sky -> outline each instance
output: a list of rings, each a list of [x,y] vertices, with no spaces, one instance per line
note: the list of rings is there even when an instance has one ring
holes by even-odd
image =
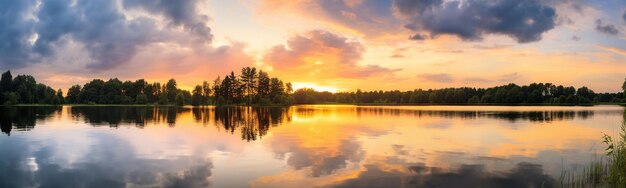
[[[0,70],[11,70],[13,74],[32,74],[39,82],[65,90],[74,84],[83,84],[95,78],[104,79],[115,77],[125,80],[145,79],[152,82],[165,82],[171,78],[176,79],[180,87],[189,89],[205,80],[210,81],[246,66],[255,67],[294,85],[294,88],[311,87],[318,90],[332,91],[379,90],[404,90],[455,87],[489,87],[511,83],[524,84],[535,82],[547,82],[559,85],[586,86],[598,92],[619,92],[626,75],[626,1],[620,0],[335,0],[181,0],[0,0]]]

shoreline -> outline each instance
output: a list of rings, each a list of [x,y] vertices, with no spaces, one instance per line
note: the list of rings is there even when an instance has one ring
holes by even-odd
[[[143,104],[61,104],[57,105],[49,104],[27,104],[5,105],[0,105],[2,107],[35,107],[39,106],[43,107],[50,106],[50,107],[57,106],[65,106],[88,107],[287,107],[305,105],[341,105],[364,106],[572,106],[587,107],[607,105],[626,106],[626,103],[598,103],[577,105],[569,104],[561,104],[539,103],[540,104],[532,103],[521,103],[517,104],[499,103],[477,103],[473,104],[459,103],[431,103],[423,104],[425,103],[409,104],[397,104],[363,103],[359,104],[345,103],[316,103],[312,104],[306,104],[284,105],[202,105],[198,106],[186,105],[182,106],[174,105]]]

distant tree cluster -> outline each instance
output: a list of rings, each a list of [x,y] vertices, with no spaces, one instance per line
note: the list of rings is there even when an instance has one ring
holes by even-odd
[[[135,81],[125,81],[123,82],[116,78],[112,78],[107,81],[99,79],[95,79],[81,86],[79,85],[75,85],[69,88],[66,97],[66,102],[70,104],[164,104],[176,104],[183,105],[191,103],[191,93],[188,91],[179,89],[175,80],[171,78],[167,83],[163,84],[156,82],[152,83],[146,82],[143,78]]]
[[[237,76],[233,72],[225,76],[223,80],[219,77],[214,81],[212,88],[209,83],[205,81],[200,85],[195,86],[192,92],[178,88],[176,80],[171,79],[165,84],[157,83],[149,83],[142,79],[134,81],[121,81],[116,78],[112,78],[107,81],[96,79],[82,86],[78,85],[72,86],[68,91],[66,98],[67,103],[74,104],[150,104],[173,105],[192,105],[196,106],[205,105],[241,105],[245,104],[250,105],[271,105],[275,104],[286,105],[292,104],[288,94],[291,92],[291,83],[285,84],[277,78],[270,78],[266,72],[261,71],[257,72],[256,68],[247,67],[242,69],[241,75]]]
[[[232,72],[222,79],[219,77],[214,80],[213,89],[215,104],[220,105],[232,105],[247,104],[270,105],[275,104],[284,105],[288,105],[292,104],[292,99],[289,95],[292,91],[292,87],[291,83],[283,83],[283,81],[277,78],[271,78],[266,72],[260,71],[257,72],[256,68],[246,67],[241,70],[241,75],[237,76]],[[199,88],[197,85],[194,93],[194,95]]]
[[[55,91],[54,89],[46,85],[36,82],[35,78],[29,75],[18,75],[14,79],[10,71],[6,71],[1,75],[0,82],[0,105],[27,104],[64,104],[63,92],[60,89]]]
[[[339,93],[321,92],[315,91],[311,89],[299,89],[292,94],[296,104],[338,103],[361,104],[549,104],[572,105],[581,105],[597,103],[620,103],[625,101],[623,93],[597,93],[586,87],[575,88],[547,83],[532,83],[531,85],[519,86],[515,84],[511,84],[489,88],[471,88],[467,87],[457,88],[433,89],[426,90],[418,89],[410,91],[375,91],[363,92],[359,90],[356,92],[343,92]],[[623,89],[626,90],[626,81]]]

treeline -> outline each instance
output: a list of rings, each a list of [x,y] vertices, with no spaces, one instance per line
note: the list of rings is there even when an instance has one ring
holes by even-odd
[[[81,86],[77,85],[72,86],[68,91],[65,101],[69,104],[149,104],[172,105],[192,105],[196,106],[205,105],[291,105],[292,101],[288,94],[291,92],[291,83],[285,83],[281,80],[277,78],[271,78],[266,72],[258,71],[258,73],[256,68],[246,67],[242,69],[240,76],[232,72],[223,78],[219,77],[214,80],[212,85],[205,81],[200,85],[195,86],[191,92],[187,90],[179,89],[176,80],[170,79],[167,83],[163,84],[156,82],[150,83],[142,79],[134,81],[121,81],[117,78],[113,78],[106,81],[99,79],[95,79]]]
[[[275,105],[337,103],[350,104],[545,104],[568,105],[586,105],[598,103],[622,103],[626,102],[623,92],[615,93],[597,93],[586,87],[575,88],[547,83],[534,83],[522,86],[511,84],[488,88],[473,88],[469,87],[404,91],[363,91],[333,93],[316,91],[312,89],[304,88],[293,92],[291,83],[285,83],[280,79],[270,77],[267,73],[251,67],[244,67],[239,75],[232,72],[222,78],[218,76],[211,84],[205,81],[191,91],[179,89],[176,80],[170,79],[167,83],[163,84],[156,82],[150,83],[142,79],[134,81],[122,81],[116,78],[112,78],[106,81],[99,79],[95,79],[83,85],[75,85],[69,88],[66,97],[61,90],[56,90],[43,84],[38,84],[32,76],[26,75],[18,75],[14,79],[9,71],[3,73],[0,79],[0,104],[10,105],[15,104],[148,104],[171,105],[260,105],[264,106]],[[626,81],[621,89],[626,90]]]
[[[7,71],[2,74],[0,78],[0,104],[8,105],[21,104],[64,104],[64,98],[61,89],[55,91],[54,89],[46,85],[36,82],[35,78],[29,75],[18,75],[14,79],[10,71]]]
[[[623,92],[615,93],[596,93],[592,90],[586,87],[577,88],[551,84],[552,83],[531,83],[533,84],[522,86],[511,84],[488,88],[471,88],[467,87],[457,88],[433,89],[426,90],[418,89],[410,91],[375,91],[363,92],[359,90],[355,92],[342,92],[338,93],[322,92],[315,91],[311,89],[299,89],[293,93],[294,103],[299,104],[340,103],[355,104],[547,104],[570,105],[584,105],[598,103],[621,103],[626,102]]]

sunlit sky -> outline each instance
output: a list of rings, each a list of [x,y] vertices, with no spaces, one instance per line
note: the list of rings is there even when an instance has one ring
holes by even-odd
[[[562,85],[587,86],[599,92],[618,92],[626,75],[626,1],[620,0],[336,0],[260,0],[256,1],[190,0],[174,1],[158,0],[0,0],[0,66],[2,70],[11,69],[14,74],[31,74],[40,82],[66,90],[70,85],[83,84],[94,78],[106,79],[116,77],[125,80],[145,79],[162,82],[175,77],[181,87],[188,89],[204,80],[211,81],[217,77],[250,66],[266,71],[272,76],[294,83],[295,88],[307,87],[330,91],[377,90],[456,87],[487,87],[511,83],[549,82]]]

